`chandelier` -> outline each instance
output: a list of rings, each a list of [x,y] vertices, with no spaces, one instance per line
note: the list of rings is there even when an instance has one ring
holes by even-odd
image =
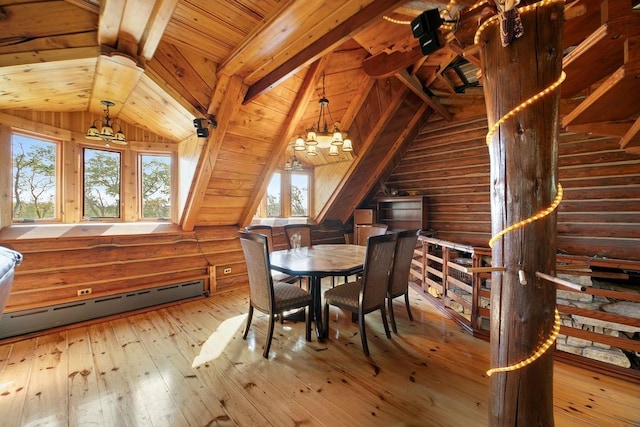
[[[109,115],[109,107],[116,105],[110,101],[102,100],[101,103],[106,107],[104,111],[105,115],[103,119],[96,119],[86,133],[86,138],[90,140],[102,140],[108,143],[111,142],[121,145],[127,145],[127,140],[120,125],[116,123],[111,124],[112,120]],[[114,132],[113,126],[117,126],[117,132]],[[100,124],[100,130],[95,124],[99,122]]]
[[[324,148],[329,148],[329,156],[338,156],[340,146],[344,152],[353,151],[352,143],[345,133],[341,132],[339,128],[339,123],[333,121],[329,108],[329,101],[326,96],[325,91],[325,75],[323,72],[322,77],[322,96],[319,101],[320,110],[317,122],[310,127],[307,131],[306,140],[301,135],[295,140],[294,147],[294,151],[305,151],[307,155],[312,156],[317,155],[317,147]],[[331,130],[327,122],[327,115],[332,123]]]
[[[294,152],[292,157],[291,160],[288,160],[285,162],[284,169],[288,171],[299,171],[303,170],[303,166],[301,162],[297,159],[295,152]]]

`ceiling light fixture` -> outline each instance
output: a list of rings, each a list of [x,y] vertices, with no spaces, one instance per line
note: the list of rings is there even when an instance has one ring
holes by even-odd
[[[104,111],[105,115],[103,119],[96,119],[86,133],[86,138],[90,140],[102,140],[108,143],[111,142],[121,145],[127,145],[127,140],[122,130],[122,125],[115,123],[111,123],[112,120],[109,115],[109,107],[116,105],[110,101],[102,100],[101,103],[106,107]],[[117,126],[118,131],[114,132],[113,126]],[[100,130],[99,130],[95,123],[100,123]]]
[[[303,170],[303,166],[302,164],[297,158],[294,151],[293,155],[291,159],[286,161],[284,167],[285,170],[290,171],[299,171]]]
[[[340,131],[338,122],[334,122],[329,109],[329,101],[326,96],[325,91],[325,75],[323,72],[322,77],[322,96],[319,101],[320,109],[317,123],[312,125],[307,131],[306,140],[301,135],[295,140],[294,147],[294,151],[305,151],[308,156],[317,156],[317,147],[324,148],[329,148],[329,156],[338,156],[340,146],[344,152],[353,151],[352,142],[345,133]],[[327,122],[327,115],[332,123],[331,131]]]

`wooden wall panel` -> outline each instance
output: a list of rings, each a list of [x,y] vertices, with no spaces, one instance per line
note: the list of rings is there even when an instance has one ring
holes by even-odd
[[[559,134],[559,179],[564,189],[564,199],[558,209],[557,247],[559,251],[575,255],[594,256],[636,260],[640,258],[640,157],[621,150],[616,139],[567,132]],[[430,223],[439,238],[473,246],[486,247],[491,236],[489,184],[489,156],[485,141],[487,126],[485,116],[463,122],[451,123],[435,118],[426,123],[386,182],[388,187],[401,191],[414,191],[429,197],[430,211]]]
[[[81,237],[40,238],[34,239],[17,236],[15,230],[0,230],[0,244],[22,253],[24,257],[22,264],[16,268],[14,282],[5,312],[70,302],[100,296],[105,296],[175,283],[201,279],[205,279],[205,290],[211,289],[215,291],[230,289],[235,286],[247,286],[247,279],[244,259],[237,235],[237,229],[233,227],[200,227],[191,232],[184,232],[178,229],[157,233],[143,234],[100,235]],[[221,266],[233,266],[231,275],[210,274],[219,270]],[[93,293],[84,297],[77,296],[77,290],[91,288]],[[220,279],[220,283],[210,283],[211,277]]]

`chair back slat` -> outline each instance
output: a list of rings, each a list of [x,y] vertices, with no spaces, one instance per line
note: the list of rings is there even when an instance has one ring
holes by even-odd
[[[273,228],[269,225],[265,225],[258,224],[254,225],[245,226],[245,230],[251,233],[257,233],[266,236],[268,244],[268,249],[269,253],[273,252]]]
[[[247,266],[247,271],[249,280],[250,294],[251,301],[256,308],[264,312],[268,313],[272,311],[273,303],[273,284],[270,269],[270,265],[267,238],[264,234],[255,233],[239,232],[241,243]]]
[[[415,248],[420,230],[417,229],[413,230],[406,230],[398,233],[395,250],[393,266],[391,271],[389,285],[390,294],[392,298],[404,294],[407,290],[411,265]]]
[[[386,234],[388,227],[386,224],[376,224],[366,225],[360,224],[356,226],[355,237],[355,244],[362,246],[366,246],[368,238],[373,236],[377,236]]]
[[[370,237],[368,241],[363,274],[362,279],[362,288],[360,305],[365,313],[378,308],[384,303],[388,288],[390,270],[391,270],[396,243],[396,234],[386,234],[384,235],[374,236]]]

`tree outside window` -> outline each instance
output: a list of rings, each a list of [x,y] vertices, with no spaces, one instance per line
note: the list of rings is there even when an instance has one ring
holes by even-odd
[[[309,178],[308,174],[291,173],[291,216],[308,216],[309,208]]]
[[[270,182],[267,189],[266,202],[267,217],[277,217],[282,215],[282,198],[281,185],[282,177],[281,173],[274,173]]]
[[[56,204],[57,198],[56,173],[56,163],[58,143],[22,134],[14,133],[12,137],[12,150],[13,214],[12,218],[17,221],[26,220],[57,219],[58,211]]]
[[[152,218],[165,219],[170,218],[171,174],[171,157],[167,155],[158,155],[144,154],[140,156],[141,171],[142,207],[142,218],[148,219]]]
[[[119,152],[86,148],[84,148],[84,174],[83,179],[84,187],[84,195],[83,216],[86,218],[120,218],[121,178],[121,156]]]

